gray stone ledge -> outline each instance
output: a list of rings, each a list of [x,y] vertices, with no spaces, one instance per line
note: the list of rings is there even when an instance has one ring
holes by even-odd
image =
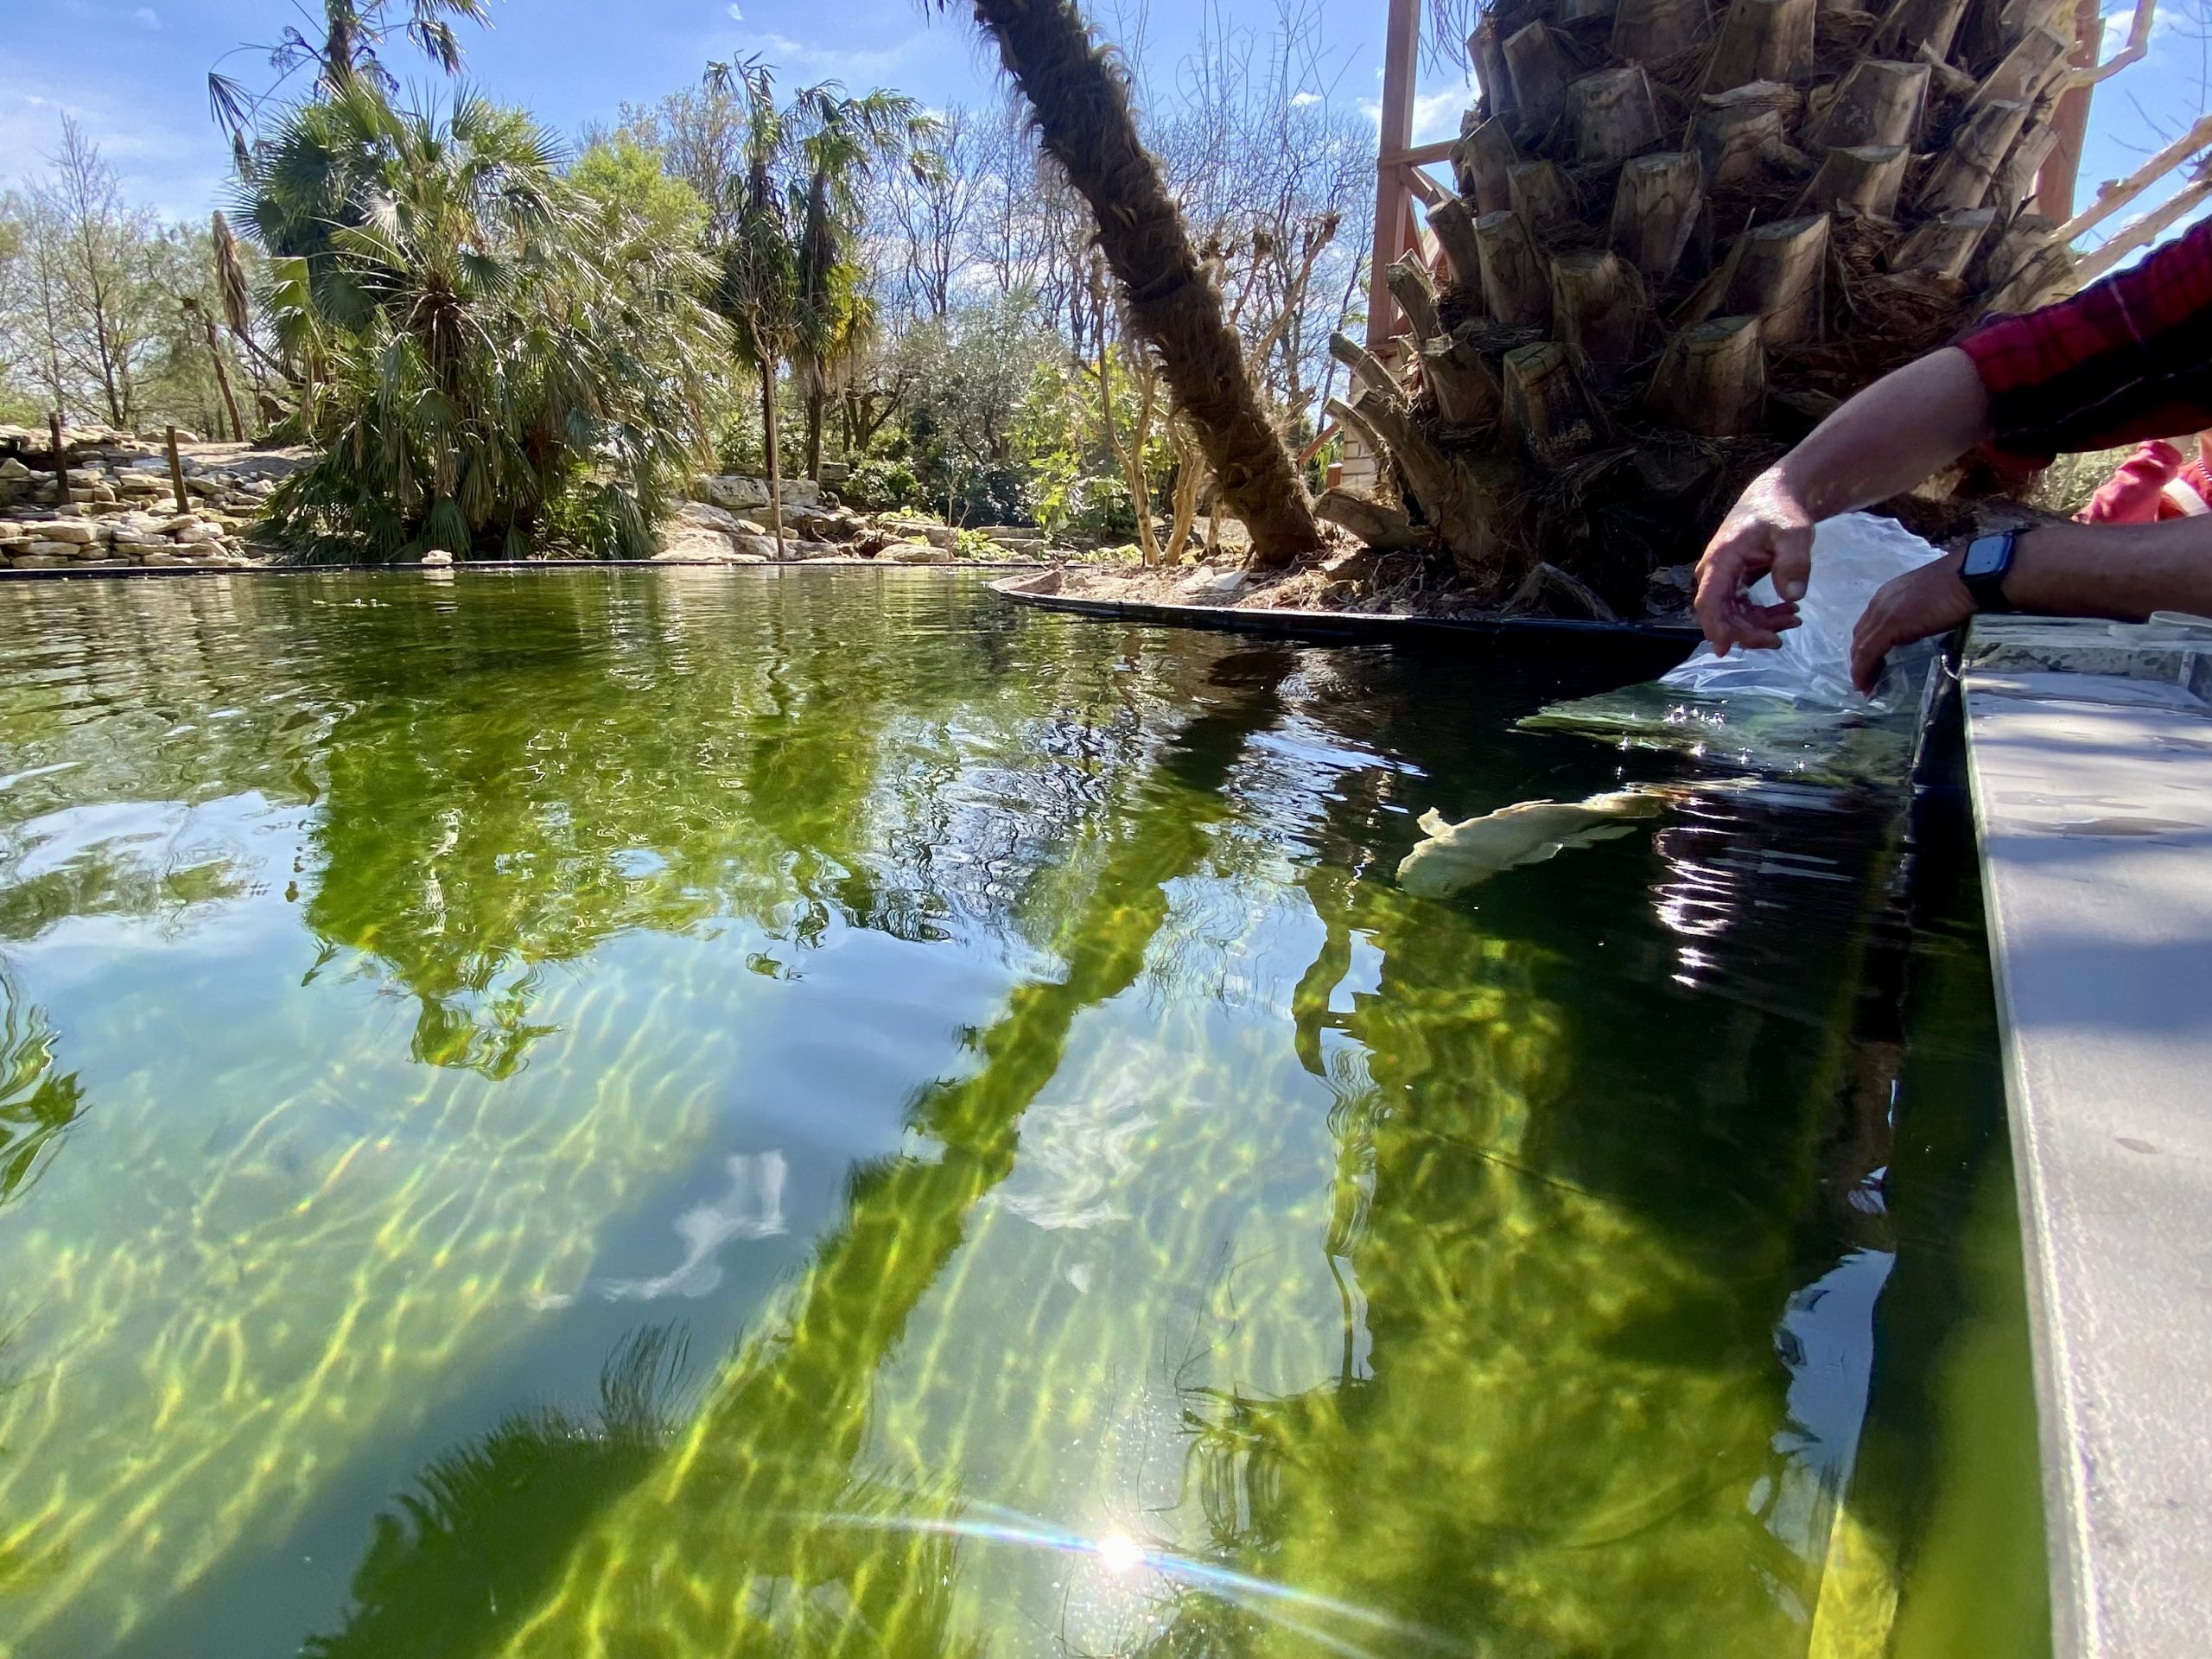
[[[2018,1174],[2041,1421],[2056,1649],[2063,1659],[2196,1659],[2212,1630],[2212,626],[2176,618],[2139,626],[1999,617],[1976,622],[1964,659],[1967,731]]]

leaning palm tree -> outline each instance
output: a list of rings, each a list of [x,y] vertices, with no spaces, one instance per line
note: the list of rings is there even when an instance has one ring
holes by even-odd
[[[1125,81],[1094,41],[1074,0],[975,0],[973,13],[1032,107],[1041,143],[1091,207],[1102,250],[1122,292],[1131,331],[1158,355],[1176,404],[1195,430],[1223,502],[1250,531],[1255,566],[1282,568],[1321,545],[1312,507],[1287,448],[1264,414],[1236,334],[1227,321],[1217,288],[1200,261],[1157,165],[1140,140]]]
[[[805,176],[798,212],[797,279],[798,304],[796,360],[807,404],[806,474],[820,480],[823,406],[829,372],[835,359],[849,352],[858,307],[864,302],[855,257],[864,213],[864,189],[880,167],[911,152],[933,133],[936,124],[912,98],[880,89],[855,98],[834,81],[799,92],[790,113]]]

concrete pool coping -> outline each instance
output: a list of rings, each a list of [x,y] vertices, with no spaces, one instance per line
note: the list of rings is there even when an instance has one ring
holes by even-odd
[[[1999,616],[1975,622],[1962,666],[1967,746],[2015,1151],[2041,1431],[2055,1647],[2061,1659],[2174,1659],[2202,1653],[2212,1582],[2212,1433],[2205,1402],[2212,1357],[2212,623],[2164,619],[2139,626]]]

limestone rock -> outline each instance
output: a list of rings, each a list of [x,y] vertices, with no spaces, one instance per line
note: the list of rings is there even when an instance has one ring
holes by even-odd
[[[902,564],[915,565],[940,565],[951,563],[954,556],[949,550],[924,541],[906,541],[893,543],[882,550],[881,556]]]
[[[454,554],[440,548],[425,551],[419,563],[423,567],[429,569],[450,569],[454,563]]]
[[[947,552],[956,550],[957,543],[957,532],[952,527],[924,520],[893,518],[886,518],[879,520],[881,529],[906,541],[925,541]]]
[[[1177,598],[1185,603],[1205,606],[1224,606],[1233,604],[1249,584],[1249,578],[1242,570],[1206,569],[1201,568],[1179,582],[1175,590]]]
[[[696,499],[734,512],[766,506],[769,499],[765,481],[742,475],[708,475],[696,480],[693,493]]]

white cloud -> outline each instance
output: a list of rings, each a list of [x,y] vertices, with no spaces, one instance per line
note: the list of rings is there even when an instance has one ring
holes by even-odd
[[[1322,94],[1311,91],[1302,91],[1293,95],[1289,101],[1291,108],[1308,107],[1323,102]]]
[[[2102,16],[2102,33],[2099,54],[2100,62],[2108,60],[2126,46],[2133,27],[2135,8],[2127,6]],[[2163,7],[2156,13],[2152,29],[2152,41],[2169,35],[2178,26],[2174,7]]]
[[[744,16],[741,7],[734,3],[726,6],[727,14],[732,21],[741,23],[744,22]]]
[[[917,35],[910,33],[896,45],[880,49],[852,49],[814,45],[777,32],[742,35],[738,43],[741,52],[760,55],[774,67],[787,69],[794,67],[849,81],[881,77],[910,57],[917,43]]]
[[[153,8],[141,6],[132,12],[132,17],[141,27],[149,30],[157,30],[162,27],[159,15]]]
[[[1475,93],[1468,87],[1453,86],[1415,96],[1412,143],[1417,146],[1459,137],[1461,114],[1475,102]],[[1380,128],[1382,109],[1379,99],[1359,99],[1355,105],[1370,124]]]
[[[1475,93],[1465,86],[1449,86],[1415,97],[1413,143],[1419,145],[1459,137],[1461,114],[1475,101]]]

